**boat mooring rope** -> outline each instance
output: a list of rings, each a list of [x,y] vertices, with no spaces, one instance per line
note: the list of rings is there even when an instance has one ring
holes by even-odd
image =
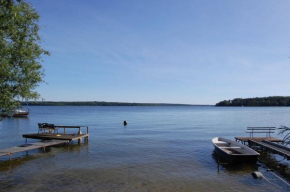
[[[290,184],[282,178],[273,172],[270,172],[282,181],[289,186],[290,186]]]
[[[279,186],[275,184],[270,181],[264,176],[262,177],[269,183],[277,187],[279,187]]]

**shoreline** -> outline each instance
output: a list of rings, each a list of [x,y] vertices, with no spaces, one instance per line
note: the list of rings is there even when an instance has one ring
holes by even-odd
[[[113,102],[87,101],[31,101],[27,102],[21,102],[22,105],[37,106],[215,106],[213,105],[205,105],[199,104],[201,105],[185,104],[180,104],[160,103],[135,103],[117,102]]]

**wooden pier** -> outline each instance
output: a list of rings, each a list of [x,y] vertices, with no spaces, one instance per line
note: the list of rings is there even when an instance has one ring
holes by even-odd
[[[50,140],[66,140],[71,141],[81,139],[89,136],[87,135],[89,134],[39,134],[35,133],[37,134],[24,134],[23,137],[26,138],[33,139]]]
[[[249,141],[249,145],[255,145],[260,146],[263,148],[261,149],[266,148],[268,150],[273,151],[273,152],[278,154],[286,158],[288,159],[286,160],[290,160],[290,148],[289,148],[285,146],[270,142],[270,141],[265,140],[259,141],[255,141],[250,139]]]
[[[235,140],[238,142],[240,142],[246,145],[247,144],[249,143],[249,140],[257,141],[258,142],[262,142],[263,140],[267,140],[271,142],[280,143],[285,142],[281,139],[276,138],[272,137],[271,138],[271,133],[274,133],[276,129],[275,127],[247,127],[247,129],[246,133],[248,133],[251,135],[248,137],[235,137]],[[266,137],[254,137],[254,134],[266,134]]]
[[[287,147],[280,144],[278,143],[284,143],[284,140],[273,137],[271,137],[271,133],[274,133],[275,129],[275,127],[247,127],[247,129],[246,133],[248,133],[251,135],[248,137],[235,137],[235,140],[244,144],[244,145],[248,144],[249,146],[253,145],[260,146],[262,149],[266,149],[287,158],[287,160],[290,160],[290,148]],[[254,137],[254,134],[259,134],[262,133],[266,134],[266,137]]]
[[[249,140],[260,142],[264,140],[268,140],[268,141],[276,143],[280,143],[285,142],[281,139],[280,139],[272,137],[235,137],[235,140],[242,143],[246,145],[248,142],[249,144]]]
[[[23,137],[26,138],[26,144],[28,138],[31,139],[52,140],[69,140],[67,141],[79,140],[83,138],[88,139],[89,135],[89,127],[87,126],[70,126],[58,125],[56,126],[52,125],[54,126],[42,127],[40,125],[38,133],[28,134],[24,134]],[[76,133],[67,133],[67,129],[76,129],[79,131]],[[81,128],[86,128],[86,132],[84,135],[81,131]],[[59,133],[59,129],[63,129],[63,131]]]
[[[16,153],[23,152],[36,149],[43,148],[44,152],[46,147],[51,146],[67,143],[77,139],[80,144],[82,138],[88,140],[89,134],[89,127],[87,126],[69,126],[59,125],[55,126],[54,124],[41,123],[37,124],[39,125],[38,133],[28,134],[24,134],[23,137],[26,138],[25,144],[19,146],[13,147],[6,149],[0,149],[0,157],[3,156],[9,155],[9,159],[11,160],[11,158],[12,154]],[[37,139],[42,140],[41,142],[37,142],[28,144],[26,139]],[[73,129],[78,131],[75,133],[69,133],[68,134],[67,129]],[[82,128],[86,128],[86,132],[84,135],[81,130]],[[59,132],[59,129],[61,129],[64,131]]]
[[[31,150],[42,148],[43,148],[44,152],[46,147],[51,146],[62,144],[69,142],[68,140],[61,140],[63,141],[57,140],[48,140],[50,141],[34,142],[36,143],[25,144],[18,146],[5,149],[0,149],[0,157],[3,156],[9,155],[9,159],[11,160],[12,154],[22,152],[27,152]]]

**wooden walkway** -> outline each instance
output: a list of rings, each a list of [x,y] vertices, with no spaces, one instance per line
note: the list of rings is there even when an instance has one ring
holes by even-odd
[[[278,143],[282,143],[283,141],[284,140],[272,137],[235,137],[235,140],[244,144],[248,143],[250,139],[251,140],[259,142],[262,142],[263,140],[267,140],[271,142]]]
[[[2,156],[9,155],[10,161],[11,159],[12,154],[25,151],[27,152],[30,150],[42,148],[45,152],[45,147],[50,146],[66,143],[77,139],[80,144],[82,138],[86,139],[88,142],[89,132],[89,127],[87,126],[69,126],[61,125],[55,126],[54,124],[42,123],[38,123],[39,127],[38,133],[28,134],[24,134],[23,137],[26,138],[26,141],[24,145],[22,145],[6,149],[0,149],[0,157]],[[43,141],[39,142],[38,142],[27,144],[27,139],[38,139]],[[77,134],[75,133],[73,134],[69,134],[65,131],[68,129],[76,129],[78,130]],[[81,129],[82,128],[86,128],[86,134],[82,134]],[[63,129],[63,133],[59,133],[59,129]]]
[[[287,160],[290,160],[290,148],[289,148],[285,146],[270,142],[271,141],[262,140],[264,141],[255,141],[250,139],[249,142],[250,145],[257,145],[267,149],[273,151],[278,154],[282,156],[287,158]]]
[[[68,140],[48,140],[50,141],[34,142],[36,143],[25,144],[18,146],[10,148],[4,149],[0,149],[0,157],[3,156],[9,155],[10,161],[11,159],[12,154],[16,153],[23,152],[36,149],[43,148],[44,152],[46,147],[51,146],[57,145],[69,142]]]

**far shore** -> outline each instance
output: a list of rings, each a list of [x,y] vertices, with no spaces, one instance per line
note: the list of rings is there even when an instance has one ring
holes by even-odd
[[[27,105],[32,106],[215,106],[213,105],[203,105],[185,104],[181,104],[161,103],[135,103],[117,102],[113,102],[95,101],[31,101],[27,102],[22,102],[23,105],[29,104]]]

